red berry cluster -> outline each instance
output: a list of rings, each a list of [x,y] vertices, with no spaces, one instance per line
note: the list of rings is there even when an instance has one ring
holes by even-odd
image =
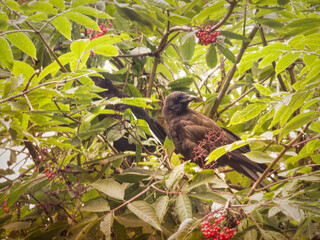
[[[223,226],[222,221],[226,220],[225,219],[225,214],[222,214],[221,216],[216,219],[212,219],[214,218],[209,216],[208,221],[204,222],[201,227],[203,235],[208,239],[209,238],[211,238],[213,240],[227,240],[231,238],[234,234],[235,230],[235,228],[228,228],[227,226]],[[211,221],[214,220],[212,225],[211,225],[209,221]],[[239,225],[239,223],[241,222],[237,221],[237,225]]]
[[[199,44],[202,45],[207,45],[216,42],[217,38],[220,34],[220,32],[213,32],[210,27],[211,26],[207,26],[204,28],[199,28],[198,33],[195,35],[197,36],[199,40]]]
[[[52,181],[52,176],[55,174],[53,172],[49,172],[48,168],[46,168],[45,171],[45,175],[48,177],[49,181]]]
[[[1,206],[5,209],[2,209],[7,213],[9,213],[9,209],[5,207],[8,205],[6,205],[7,201],[7,199],[4,199],[4,204]]]
[[[87,29],[87,33],[89,37],[90,41],[91,41],[96,38],[100,37],[104,35],[108,32],[108,30],[106,26],[104,26],[104,23],[101,23],[99,27],[100,29],[101,30],[97,32],[92,29]],[[108,26],[112,26],[112,23],[108,23]]]

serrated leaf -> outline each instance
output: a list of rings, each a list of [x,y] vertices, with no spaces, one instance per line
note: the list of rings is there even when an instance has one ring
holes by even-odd
[[[270,54],[263,58],[261,62],[259,64],[259,68],[261,68],[271,63],[277,59],[279,58],[282,53],[283,52],[278,52]]]
[[[305,27],[311,29],[309,28],[319,27],[320,25],[320,18],[305,18],[301,19],[295,20],[290,23],[286,25],[286,27],[291,28],[298,28]]]
[[[60,33],[65,37],[70,40],[71,40],[71,24],[69,20],[65,17],[63,16],[59,16],[53,20],[51,22]]]
[[[272,93],[270,89],[260,84],[256,83],[254,85],[259,92],[264,95],[267,96],[271,95]]]
[[[280,59],[277,63],[275,70],[276,70],[276,74],[278,74],[284,70],[290,65],[294,62],[299,58],[300,54],[299,52],[289,52],[281,58]]]
[[[100,199],[93,200],[87,203],[81,208],[82,211],[91,212],[105,212],[110,210],[110,207],[108,201],[100,198]]]
[[[174,81],[169,83],[168,86],[169,87],[173,89],[177,89],[185,87],[189,87],[193,82],[193,79],[190,77],[182,77],[184,78],[180,78]]]
[[[206,165],[215,160],[216,160],[229,151],[231,151],[239,148],[248,144],[244,141],[242,139],[231,144],[225,145],[218,148],[211,152],[207,158],[208,158],[208,162],[207,160]]]
[[[192,207],[191,202],[188,196],[184,194],[181,194],[177,197],[175,207],[180,221],[182,222],[189,218],[192,218]]]
[[[106,13],[102,11],[100,11],[91,7],[83,6],[80,6],[73,8],[73,11],[78,12],[83,14],[92,16],[96,18],[103,19],[108,19],[112,18],[111,16]]]
[[[242,155],[244,155],[250,159],[251,160],[258,163],[270,163],[275,159],[264,152],[256,151],[251,151],[249,152]]]
[[[221,10],[219,9],[223,8],[224,2],[222,1],[220,2],[219,0],[219,2],[208,7],[203,8],[197,15],[193,17],[193,21],[194,20],[197,22],[203,22],[211,15],[215,12]]]
[[[115,181],[106,179],[101,179],[91,184],[91,186],[102,192],[111,197],[122,200],[124,197],[124,189],[122,185]]]
[[[191,19],[187,17],[178,15],[173,13],[168,17],[168,20],[178,25],[188,25],[190,23]]]
[[[224,45],[219,42],[221,41],[217,41],[216,43],[219,51],[229,60],[233,63],[235,64],[236,63],[236,59],[232,52],[225,46]]]
[[[314,120],[320,117],[320,113],[316,111],[309,111],[311,112],[302,113],[296,116],[288,122],[288,124],[281,130],[280,134],[279,139],[281,139],[286,135],[292,131],[293,131]]]
[[[192,190],[194,188],[206,183],[209,183],[216,179],[216,176],[214,170],[210,169],[206,170],[204,170],[194,175],[192,179],[190,180],[191,182],[187,190],[188,191]]]
[[[290,201],[287,199],[274,199],[274,201],[282,212],[283,213],[288,216],[294,220],[298,222],[300,222],[301,218],[299,210],[300,209],[293,205],[292,205]]]
[[[180,52],[183,59],[189,61],[193,57],[195,49],[196,44],[195,37],[194,35],[190,35],[180,47]]]
[[[117,56],[119,53],[118,49],[114,46],[110,45],[109,46],[105,46],[94,49],[93,52],[97,54],[102,55],[106,57]]]
[[[167,206],[168,208],[169,201],[169,197],[167,196],[162,196],[158,198],[154,205],[154,209],[155,209],[157,215],[160,222],[160,224],[163,220],[164,216],[168,209]]]
[[[16,231],[28,229],[30,227],[30,223],[28,222],[14,222],[3,226],[1,227],[7,230],[12,230]]]
[[[226,37],[227,38],[235,39],[240,40],[247,41],[245,42],[249,42],[252,41],[248,38],[244,36],[233,32],[227,31],[220,31],[221,35]]]
[[[62,15],[73,21],[81,25],[83,25],[90,29],[97,30],[95,31],[100,31],[100,29],[97,23],[88,17],[80,13],[74,12],[67,12]]]
[[[183,176],[184,172],[184,164],[182,164],[174,168],[174,170],[170,173],[168,178],[165,182],[167,189],[171,189],[180,179]]]
[[[179,229],[172,235],[167,239],[170,240],[183,240],[188,238],[190,230],[194,227],[193,226],[199,221],[194,218],[188,218],[180,224]]]
[[[1,51],[0,58],[0,62],[6,67],[10,70],[11,70],[14,64],[13,57],[10,46],[6,40],[4,38],[0,37],[0,53]]]
[[[70,46],[71,51],[74,53],[77,58],[80,58],[82,56],[90,42],[88,39],[81,39],[74,41]]]
[[[36,49],[33,43],[28,36],[24,33],[20,32],[15,32],[17,33],[11,33],[6,35],[6,38],[11,42],[18,48],[22,51],[24,52],[35,59],[36,59]]]
[[[254,103],[254,104],[247,105],[245,109],[237,111],[232,117],[230,121],[229,126],[231,125],[235,125],[241,123],[246,122],[257,116],[265,109],[267,105],[264,103]]]
[[[227,199],[218,194],[211,192],[199,192],[201,193],[192,194],[188,194],[188,196],[200,199],[204,201],[210,201],[216,203],[225,204],[227,201]],[[228,186],[229,185],[225,184],[225,188],[228,188]]]
[[[107,215],[103,218],[103,219],[100,224],[100,228],[101,232],[105,235],[105,239],[107,240],[111,240],[111,228],[113,224],[114,219],[112,213],[111,213]]]
[[[209,68],[214,68],[217,64],[218,62],[216,49],[214,44],[210,44],[209,48],[206,54],[206,62]]]
[[[161,231],[161,228],[159,220],[155,211],[153,207],[148,203],[144,201],[135,201],[133,202],[128,204],[128,209],[132,212],[138,217],[145,222],[149,224],[160,231]]]
[[[119,34],[121,35],[114,36],[110,35],[106,35],[93,39],[87,47],[86,50],[90,50],[104,46],[106,46],[114,44],[120,42],[124,40],[127,40],[131,38],[126,34]]]

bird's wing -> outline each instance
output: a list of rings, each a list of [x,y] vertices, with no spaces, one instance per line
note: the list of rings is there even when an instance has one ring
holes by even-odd
[[[185,134],[188,139],[196,144],[200,143],[198,142],[204,139],[206,134],[211,131],[215,129],[220,129],[220,125],[219,127],[214,121],[207,117],[195,111],[189,111],[181,120]]]

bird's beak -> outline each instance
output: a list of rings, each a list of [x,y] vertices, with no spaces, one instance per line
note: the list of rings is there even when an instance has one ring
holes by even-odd
[[[183,99],[182,102],[187,103],[191,102],[192,101],[197,99],[197,97],[192,95],[189,95],[189,96]]]

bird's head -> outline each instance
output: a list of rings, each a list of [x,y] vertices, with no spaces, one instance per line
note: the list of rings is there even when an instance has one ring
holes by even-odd
[[[167,96],[164,103],[164,107],[163,111],[164,115],[170,114],[171,115],[177,115],[181,114],[185,111],[186,111],[190,102],[196,99],[196,97],[188,94],[184,92],[176,91]]]

